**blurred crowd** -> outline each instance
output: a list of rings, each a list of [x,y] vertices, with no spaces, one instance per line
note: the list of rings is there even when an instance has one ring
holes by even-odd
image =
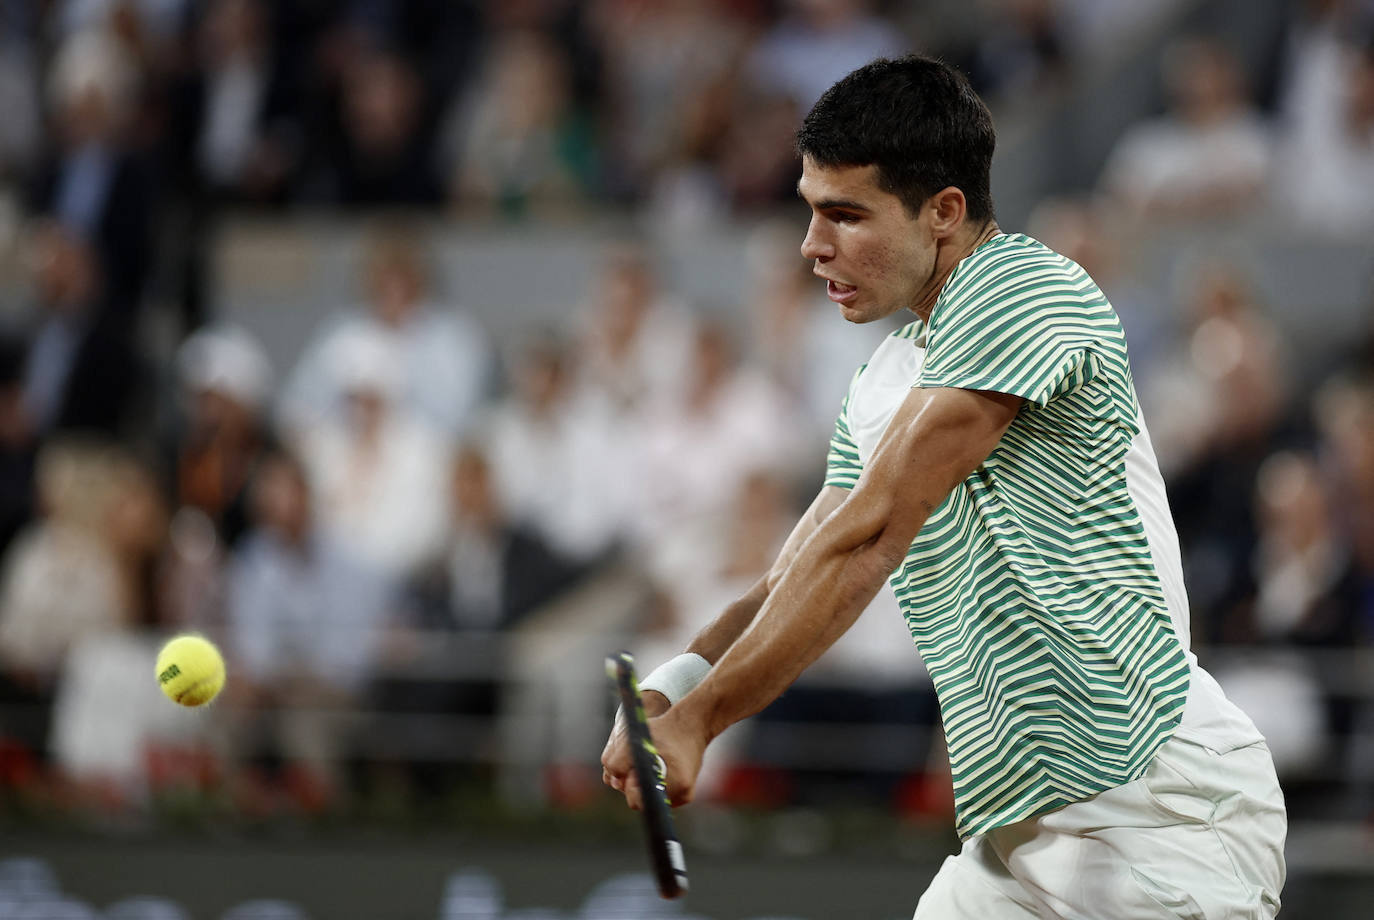
[[[907,4],[836,0],[273,0],[0,0],[0,246],[23,253],[23,283],[0,314],[0,800],[33,795],[120,813],[168,790],[224,791],[247,813],[327,809],[361,795],[409,801],[461,778],[500,786],[510,801],[585,803],[595,794],[606,713],[601,656],[628,645],[649,665],[670,655],[768,566],[820,476],[830,427],[849,378],[889,328],[845,328],[797,253],[802,223],[767,218],[795,196],[793,133],[801,115],[830,82],[873,57],[922,49],[961,63],[998,113],[1047,101],[1147,23],[1146,4],[1077,0]],[[1374,701],[1331,688],[1305,651],[1367,649],[1374,638],[1374,340],[1325,342],[1315,365],[1299,368],[1273,311],[1243,260],[1200,260],[1175,284],[1141,276],[1131,243],[1138,235],[1229,219],[1278,219],[1293,238],[1351,238],[1374,227],[1374,3],[1298,3],[1264,75],[1247,70],[1220,35],[1196,34],[1170,41],[1159,61],[1162,110],[1140,113],[1096,174],[1040,203],[1023,229],[1082,263],[1113,300],[1129,333],[1135,377],[1170,489],[1189,580],[1196,647],[1246,649],[1220,676],[1266,730],[1286,778],[1340,791],[1340,807],[1374,810]],[[917,812],[947,809],[932,698],[890,597],[881,595],[853,633],[751,733],[727,739],[709,793],[767,805],[859,786]],[[668,228],[750,220],[749,282],[725,320],[667,284],[653,249],[631,240],[607,246],[594,285],[568,294],[567,322],[497,339],[477,305],[455,303],[436,278],[432,244],[413,215],[529,221],[595,208],[648,215]],[[215,222],[242,212],[359,214],[369,225],[353,304],[322,304],[325,319],[289,366],[273,367],[263,342],[216,311]],[[231,678],[211,714],[182,712],[158,696],[152,669],[158,641],[178,630],[199,630],[223,644]],[[841,769],[797,725],[873,723],[880,758]]]

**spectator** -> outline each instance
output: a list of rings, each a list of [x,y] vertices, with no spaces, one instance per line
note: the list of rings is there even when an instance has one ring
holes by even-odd
[[[38,72],[33,35],[15,27],[19,24],[0,14],[0,111],[6,112],[6,118],[0,124],[0,207],[13,209],[29,173],[36,165],[42,138]]]
[[[55,28],[63,36],[94,28],[105,28],[115,16],[129,15],[153,34],[167,40],[175,36],[183,24],[192,0],[58,0],[50,5],[55,8],[48,14]]]
[[[35,458],[39,445],[23,403],[23,343],[15,337],[0,334],[0,558],[11,541],[29,521],[35,512],[33,492]]]
[[[50,740],[52,755],[65,795],[62,805],[103,813],[136,813],[151,806],[158,794],[205,788],[216,774],[217,750],[222,744],[216,721],[186,708],[171,705],[153,679],[158,655],[166,634],[154,627],[162,624],[152,619],[123,628],[89,635],[74,642],[60,672],[55,689]]]
[[[196,184],[208,192],[211,200],[274,202],[283,200],[300,165],[305,140],[292,95],[288,72],[272,42],[268,12],[261,0],[213,0],[200,22],[197,37],[196,70],[180,91],[186,137],[181,155],[195,162]]]
[[[980,93],[1002,103],[1012,98],[1019,102],[1061,84],[1067,75],[1071,61],[1061,0],[998,0],[976,49],[970,79]]]
[[[547,36],[537,31],[512,31],[494,36],[482,71],[465,100],[449,114],[445,141],[444,166],[450,197],[459,203],[513,215],[577,203],[595,191],[597,152],[591,124],[569,93],[569,64],[562,50]]]
[[[31,318],[22,392],[23,422],[36,437],[58,430],[88,430],[112,436],[127,434],[134,423],[132,410],[140,391],[142,368],[129,318],[111,302],[101,265],[90,245],[78,234],[53,220],[39,225],[33,235],[33,269],[37,302]]]
[[[450,590],[449,611],[459,629],[507,629],[563,591],[578,578],[580,568],[558,557],[540,538],[509,519],[501,505],[493,481],[493,472],[485,454],[476,447],[468,446],[459,451],[453,467],[451,496],[453,523],[446,560]]]
[[[129,322],[138,312],[152,265],[152,248],[157,192],[143,153],[135,146],[132,131],[139,99],[138,70],[126,52],[110,35],[87,31],[69,36],[58,49],[50,67],[48,87],[54,126],[54,147],[37,173],[33,196],[34,209],[55,219],[69,233],[87,242],[95,252],[111,310]]]
[[[175,445],[176,495],[179,507],[203,514],[213,524],[220,543],[231,548],[246,527],[248,483],[268,444],[263,410],[271,394],[272,370],[262,347],[250,334],[233,326],[200,330],[181,345],[178,356],[186,403],[186,418]]]
[[[1335,22],[1320,22],[1297,36],[1282,118],[1273,192],[1282,215],[1300,230],[1334,236],[1361,233],[1374,228],[1374,40],[1366,40],[1362,46],[1346,38]]]
[[[432,156],[433,127],[428,90],[411,63],[398,53],[363,46],[344,61],[336,117],[337,135],[322,140],[323,149],[317,149],[316,175],[307,178],[315,196],[344,206],[373,207],[380,205],[424,206],[437,204],[441,198],[441,185]]]
[[[681,166],[674,160],[711,139],[707,125],[714,124],[717,142],[723,133],[716,119],[730,119],[733,76],[747,47],[747,25],[738,11],[718,0],[677,0],[648,4],[627,0],[600,0],[592,6],[592,22],[602,56],[607,103],[612,122],[609,132],[616,172],[609,179],[618,191],[646,191],[661,183],[660,170]]]
[[[1327,487],[1315,458],[1305,453],[1282,452],[1269,457],[1260,468],[1256,484],[1257,517],[1259,524],[1258,552],[1254,562],[1257,587],[1254,617],[1256,631],[1261,638],[1301,644],[1350,645],[1357,641],[1358,581],[1352,557],[1337,524]]]
[[[826,89],[850,71],[878,57],[896,57],[911,50],[909,41],[890,23],[872,13],[868,0],[788,0],[784,17],[765,34],[751,51],[748,66],[752,81],[763,92],[788,99],[799,113],[808,110]]]
[[[1244,91],[1242,74],[1234,57],[1221,43],[1202,37],[1174,41],[1164,52],[1163,76],[1168,103],[1166,115],[1136,124],[1119,140],[1110,155],[1100,180],[1102,189],[1122,204],[1129,216],[1170,219],[1193,219],[1231,216],[1249,210],[1260,199],[1270,162],[1270,141],[1265,124]]]
[[[14,731],[34,752],[42,753],[46,747],[48,708],[66,657],[76,643],[93,635],[124,629],[148,616],[153,604],[153,565],[165,532],[164,512],[148,471],[121,450],[108,444],[67,442],[46,446],[38,459],[37,479],[43,516],[15,539],[7,551],[0,576],[0,700],[27,705],[29,720],[16,719]]]
[[[628,420],[678,400],[688,361],[686,310],[678,300],[662,289],[646,251],[630,246],[619,246],[609,249],[590,299],[583,307],[583,327],[577,362],[579,397],[590,398],[606,406],[619,419]]]
[[[392,663],[391,674],[378,689],[381,710],[425,711],[435,716],[456,714],[491,719],[496,712],[506,657],[503,637],[525,619],[570,589],[589,569],[560,557],[535,533],[512,520],[501,505],[487,457],[479,447],[469,443],[458,450],[452,468],[449,496],[450,530],[443,554],[421,584],[423,599],[421,624],[437,634],[453,638],[464,663],[456,668],[448,646],[430,639],[421,641]],[[406,748],[418,752],[433,746],[427,730],[410,733],[400,726],[383,729],[393,738],[407,737]]]
[[[432,278],[425,260],[423,239],[412,230],[389,226],[375,232],[368,245],[363,281],[368,298],[367,308],[332,315],[312,336],[282,392],[279,417],[286,431],[297,431],[317,424],[345,408],[338,371],[342,357],[337,353],[362,336],[377,339],[397,355],[398,387],[393,395],[404,408],[447,437],[457,437],[469,423],[488,389],[493,362],[486,332],[468,312],[432,298]]]
[[[229,701],[241,707],[238,748],[243,756],[262,755],[264,746],[282,753],[306,805],[320,808],[341,792],[341,761],[347,756],[351,725],[347,707],[357,706],[368,688],[395,604],[395,595],[386,576],[318,525],[306,470],[288,454],[276,454],[262,464],[252,488],[253,523],[229,569],[226,646],[234,676]]]
[[[218,737],[216,724],[169,703],[150,676],[173,612],[163,591],[168,555],[166,509],[150,471],[117,452],[110,454],[111,469],[96,472],[112,492],[107,513],[108,545],[121,577],[128,612],[108,628],[87,629],[72,639],[56,678],[50,741],[53,758],[68,797],[64,805],[119,812],[147,807],[152,796],[171,782],[205,783],[214,772],[206,768],[215,760],[211,750]],[[80,593],[65,602],[78,605],[86,602]]]
[[[1358,641],[1367,643],[1374,639],[1374,383],[1365,371],[1364,375],[1348,374],[1331,378],[1317,390],[1313,403],[1320,439],[1320,454],[1324,473],[1335,496],[1334,512],[1344,545],[1349,548],[1359,573],[1361,586],[1356,614]]]
[[[231,325],[200,330],[183,343],[177,355],[182,387],[174,429],[168,434],[165,445],[171,478],[170,489],[176,509],[170,524],[163,586],[165,623],[182,629],[215,630],[223,622],[224,564],[248,525],[249,483],[270,446],[271,436],[265,422],[265,401],[270,397],[271,369],[260,345],[246,332]]]
[[[729,128],[720,147],[716,166],[728,200],[737,212],[749,212],[795,198],[795,183],[799,166],[792,141],[802,113],[790,96],[747,88],[738,94],[732,107]]]
[[[782,393],[760,372],[739,362],[735,347],[722,323],[702,320],[693,339],[692,360],[681,402],[644,419],[642,467],[634,478],[642,493],[641,508],[634,518],[637,536],[652,557],[664,536],[700,517],[722,514],[753,471],[779,471],[792,462],[800,446],[796,442],[797,427]]]
[[[1143,399],[1159,421],[1152,425],[1161,464],[1175,473],[1196,466],[1203,455],[1245,444],[1254,445],[1274,429],[1286,408],[1289,372],[1278,331],[1256,304],[1253,282],[1238,266],[1213,260],[1191,270],[1183,284],[1185,329],[1172,359],[1166,359],[1152,378],[1143,380]]]
[[[448,440],[400,397],[404,376],[401,354],[391,338],[360,328],[338,338],[332,353],[332,386],[342,394],[346,412],[323,418],[319,424],[302,429],[292,438],[308,473],[322,533],[400,584],[436,556],[442,543],[446,516],[443,502],[449,459]]]
[[[1243,641],[1248,635],[1244,604],[1253,591],[1253,561],[1258,540],[1253,512],[1253,483],[1262,462],[1287,435],[1289,374],[1277,332],[1256,304],[1250,281],[1233,266],[1211,263],[1194,274],[1186,291],[1189,327],[1176,360],[1161,367],[1157,380],[1148,382],[1144,390],[1161,467],[1168,470],[1171,502],[1180,539],[1197,636],[1203,641]]]
[[[501,503],[515,523],[534,531],[562,556],[585,564],[607,558],[623,539],[628,512],[624,476],[608,472],[623,468],[624,458],[613,435],[613,417],[600,402],[579,397],[573,386],[577,371],[569,344],[547,336],[526,344],[514,361],[512,391],[490,409],[480,430],[491,460],[491,474]]]
[[[1314,402],[1322,444],[1323,468],[1331,485],[1338,525],[1356,563],[1357,591],[1353,605],[1354,639],[1359,647],[1368,648],[1374,638],[1374,387],[1365,368],[1363,375],[1341,375],[1321,385]],[[1374,704],[1367,698],[1350,700],[1342,727],[1349,735],[1341,766],[1346,794],[1339,813],[1359,815],[1367,819],[1374,815]]]
[[[472,0],[406,0],[402,2],[376,2],[366,0],[343,5],[339,13],[341,29],[350,34],[355,47],[395,49],[401,57],[414,63],[421,79],[435,99],[448,99],[462,82],[470,76],[478,51],[487,41],[486,20],[500,15],[501,10],[483,9],[486,5]]]
[[[719,221],[727,219],[733,203],[734,189],[728,186],[723,167],[730,159],[731,144],[735,143],[737,98],[739,94],[737,74],[733,71],[710,82],[693,86],[693,92],[681,101],[674,123],[666,136],[656,139],[663,145],[646,184],[647,209],[653,221],[673,233],[701,231]],[[764,155],[762,172],[766,175],[777,157]],[[636,183],[645,183],[645,176],[637,176]]]

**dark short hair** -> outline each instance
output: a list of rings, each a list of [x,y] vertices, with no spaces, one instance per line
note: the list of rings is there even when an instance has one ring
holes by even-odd
[[[849,74],[826,91],[809,112],[797,134],[797,152],[824,167],[877,166],[879,188],[897,196],[913,216],[924,202],[946,186],[958,187],[965,195],[969,217],[980,222],[995,216],[990,189],[990,168],[996,140],[991,114],[964,76],[944,62],[913,54],[899,59],[879,59]]]

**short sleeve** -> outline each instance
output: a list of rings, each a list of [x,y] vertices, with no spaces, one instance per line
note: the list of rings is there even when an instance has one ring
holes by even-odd
[[[863,371],[862,367],[855,374],[842,405],[829,446],[824,484],[850,490],[856,485],[863,470],[858,447],[851,434],[849,423],[849,409],[855,383]]]
[[[949,288],[932,313],[921,386],[987,390],[1018,396],[1040,408],[1086,385],[1099,372],[1094,346],[1117,320],[1086,273],[1048,269],[1042,260],[1023,265],[1016,260],[1004,260]]]

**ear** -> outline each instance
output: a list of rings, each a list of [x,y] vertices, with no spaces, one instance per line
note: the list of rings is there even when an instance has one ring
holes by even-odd
[[[960,189],[954,186],[948,186],[932,196],[927,205],[931,213],[931,228],[936,238],[947,238],[953,236],[962,226],[967,215],[967,206],[964,194]]]

